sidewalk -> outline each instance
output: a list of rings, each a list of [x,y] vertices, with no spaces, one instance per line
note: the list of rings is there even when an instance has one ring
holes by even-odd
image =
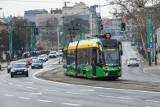
[[[149,66],[147,61],[143,63],[145,63],[143,70],[144,73],[148,75],[157,76],[155,77],[160,77],[160,63],[159,61],[157,65],[155,65],[154,61],[151,66]]]
[[[2,62],[2,63],[1,67],[4,68],[6,68],[8,64],[7,63],[9,62]]]

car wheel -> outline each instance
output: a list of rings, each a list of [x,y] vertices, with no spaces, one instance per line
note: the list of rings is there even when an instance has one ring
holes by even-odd
[[[9,70],[6,71],[9,73]]]
[[[33,65],[31,68],[32,69],[34,69]]]
[[[12,79],[14,75],[11,73],[11,77]]]
[[[28,77],[28,71],[26,74],[26,77]]]

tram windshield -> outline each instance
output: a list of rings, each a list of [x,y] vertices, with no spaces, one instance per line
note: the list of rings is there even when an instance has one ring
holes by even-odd
[[[103,51],[105,52],[104,53],[106,64],[106,65],[113,66],[120,64],[119,63],[119,53],[117,49],[107,49]]]

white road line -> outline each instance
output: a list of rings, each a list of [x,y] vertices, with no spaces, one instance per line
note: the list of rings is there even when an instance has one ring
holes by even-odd
[[[160,103],[160,101],[152,100],[145,100],[148,102]]]
[[[15,85],[15,86],[22,87],[24,85],[16,84]]]
[[[68,94],[79,95],[90,95],[88,94],[80,93],[68,92],[64,92]]]
[[[35,83],[34,82],[26,81],[26,83],[31,84]]]
[[[80,104],[76,104],[70,103],[63,103],[61,104],[72,106],[82,106]]]
[[[126,100],[130,100],[134,98],[124,97],[119,97],[111,96],[99,95],[101,97],[110,98],[119,99]]]
[[[8,83],[11,85],[13,85],[13,83]]]
[[[25,97],[18,97],[18,98],[26,100],[29,100],[31,98]]]
[[[37,101],[49,103],[50,103],[54,101],[46,100],[38,99]]]
[[[4,96],[11,97],[15,95],[8,94],[4,94]]]
[[[25,88],[32,89],[37,89],[39,88],[31,87],[27,87]]]
[[[46,89],[41,89],[44,91],[56,92],[60,92],[58,90],[54,90]]]
[[[88,89],[81,89],[83,90],[79,90],[82,91],[91,92],[92,90],[92,92],[96,90]]]
[[[42,93],[36,93],[26,92],[22,92],[24,93],[34,95],[42,95]]]

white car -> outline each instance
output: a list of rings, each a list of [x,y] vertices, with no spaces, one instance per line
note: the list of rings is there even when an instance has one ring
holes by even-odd
[[[50,58],[57,58],[58,56],[57,52],[55,51],[50,51],[49,55],[47,56]]]
[[[45,62],[48,60],[48,56],[45,54],[40,55],[38,56],[38,60],[42,60],[40,61]]]
[[[127,65],[130,66],[139,66],[139,60],[135,57],[131,57],[133,58],[129,58],[128,62],[127,60]]]
[[[58,50],[57,52],[58,56],[62,56],[63,55],[62,50]]]

